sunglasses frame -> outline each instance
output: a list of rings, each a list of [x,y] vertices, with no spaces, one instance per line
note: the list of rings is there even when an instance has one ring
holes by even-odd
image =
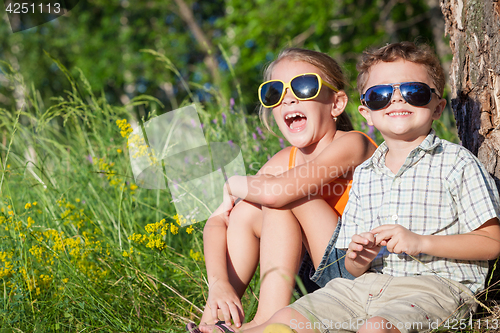
[[[432,93],[436,94],[440,99],[442,98],[436,91],[436,89],[431,87],[425,83],[421,82],[413,81],[409,81],[407,82],[403,82],[386,84],[376,85],[369,88],[365,91],[365,93],[360,96],[360,100],[362,104],[368,108],[373,111],[378,111],[383,109],[388,106],[391,102],[391,100],[396,89],[398,89],[402,98],[406,101],[405,102],[413,106],[419,107],[427,105],[432,99]],[[431,94],[429,101],[423,105],[415,105],[409,102],[400,90],[400,86],[404,84],[416,84],[414,83],[420,84],[426,87],[430,90]],[[371,89],[378,87],[385,87],[390,85],[392,88],[392,92],[389,98],[387,103],[382,107],[377,109],[373,109],[369,107],[366,103],[365,97],[367,92]]]
[[[259,87],[258,92],[258,96],[262,106],[266,108],[273,108],[281,103],[286,93],[286,90],[289,89],[295,98],[302,101],[316,98],[319,94],[323,85],[324,85],[336,92],[340,91],[332,85],[322,79],[320,75],[316,73],[304,73],[295,76],[287,83],[281,80],[269,80],[262,83]],[[317,92],[314,96],[306,98],[299,98],[295,93],[291,87],[291,82],[295,79],[302,76],[306,76],[307,75],[312,75],[317,77],[319,86]],[[273,82],[281,82],[283,85],[283,89],[280,97],[277,103],[269,106],[265,105],[262,100],[261,93],[262,87],[266,84]]]

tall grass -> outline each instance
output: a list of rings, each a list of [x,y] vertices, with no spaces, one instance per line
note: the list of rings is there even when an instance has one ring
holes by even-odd
[[[15,110],[0,109],[0,282],[0,328],[23,332],[75,331],[110,332],[163,332],[182,331],[185,321],[198,321],[207,296],[202,240],[203,222],[182,228],[168,190],[149,190],[138,187],[134,182],[128,158],[126,137],[130,122],[138,125],[164,112],[160,101],[148,96],[138,96],[123,106],[110,105],[102,94],[96,95],[82,73],[76,78],[54,59],[70,83],[71,89],[45,106],[35,87],[29,85],[5,62],[0,69],[10,83],[19,108]],[[207,102],[197,104],[207,142],[233,142],[241,147],[248,173],[253,174],[275,153],[287,144],[283,140],[262,129],[258,117],[243,110],[236,101],[213,88],[204,92],[209,97]],[[175,102],[180,106],[198,102],[192,90],[204,90],[199,86],[184,81],[188,99]],[[354,102],[348,108],[357,129],[372,131],[358,116]],[[256,298],[253,293],[258,283],[256,278],[244,299],[245,308],[255,308]],[[170,60],[153,51],[147,51],[165,65],[165,70],[179,74]],[[436,128],[441,135],[456,142],[456,135],[440,122]],[[137,107],[148,109],[148,119],[133,119],[132,115]]]
[[[1,63],[1,70],[11,84],[13,98],[17,99],[18,110],[0,109],[1,172],[0,187],[0,300],[0,328],[29,332],[68,331],[107,331],[158,332],[183,330],[184,322],[198,320],[207,295],[202,244],[202,222],[181,228],[168,190],[143,190],[134,183],[128,157],[125,127],[132,122],[137,124],[166,111],[158,100],[148,96],[136,97],[126,106],[109,106],[103,94],[96,96],[81,71],[78,78],[73,78],[68,70],[54,59],[72,86],[66,94],[53,100],[50,106],[45,106],[35,87],[27,87],[22,77],[6,63]],[[279,139],[261,131],[257,117],[248,115],[232,100],[213,89],[204,92],[214,102],[197,105],[208,142],[231,140],[245,151],[247,171],[254,173],[282,144]],[[139,107],[148,109],[148,119],[132,119],[133,109]],[[191,90],[194,85],[185,83],[189,98],[178,103],[180,107],[197,101]],[[169,60],[152,51],[170,72],[179,73]],[[256,297],[246,296],[248,304]]]

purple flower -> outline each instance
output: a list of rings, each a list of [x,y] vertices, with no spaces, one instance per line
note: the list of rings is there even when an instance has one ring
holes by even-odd
[[[189,158],[187,155],[184,159],[184,163],[187,164],[189,164]]]
[[[260,149],[258,145],[256,145],[255,147],[254,145],[254,150],[257,152],[261,151],[260,150]]]
[[[370,125],[368,127],[369,131],[368,129],[368,134],[374,141],[376,138],[374,132],[374,128],[375,130],[374,126]]]
[[[191,125],[194,127],[196,127],[196,123],[194,119],[191,119]]]
[[[270,160],[271,158],[270,154],[267,155],[267,160]]]
[[[366,129],[366,123],[365,122],[361,122],[361,129],[364,130]]]
[[[230,104],[230,110],[232,111],[235,104],[235,102],[234,98],[230,98],[229,102]]]
[[[84,204],[87,202],[84,200],[82,200],[81,203]]]
[[[285,148],[284,140],[281,138],[279,138],[280,146],[282,149]]]
[[[260,127],[256,127],[256,129],[259,135],[262,139],[263,140],[267,139],[264,137],[266,136],[264,136],[262,131]]]
[[[252,136],[253,140],[256,140],[257,138],[256,134],[254,133],[252,133]]]
[[[228,140],[228,143],[232,149],[234,146],[234,144],[232,140]]]
[[[217,124],[217,119],[213,119],[212,122],[215,124]]]
[[[204,124],[202,123],[200,123],[200,128],[203,129],[204,128]]]
[[[225,125],[226,121],[226,114],[224,113],[222,113],[222,124]]]
[[[91,163],[93,163],[93,159],[91,155],[90,154],[87,156],[87,160]]]

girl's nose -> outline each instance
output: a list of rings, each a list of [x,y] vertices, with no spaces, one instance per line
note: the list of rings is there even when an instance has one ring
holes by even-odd
[[[290,104],[295,103],[297,102],[297,98],[294,95],[289,88],[286,88],[285,94],[283,98],[282,103],[286,105]]]

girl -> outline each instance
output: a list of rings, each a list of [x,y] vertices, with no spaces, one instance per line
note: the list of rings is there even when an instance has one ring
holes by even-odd
[[[243,327],[249,328],[264,322],[278,310],[288,306],[305,249],[314,267],[304,273],[318,286],[324,286],[332,277],[346,277],[343,262],[337,260],[345,255],[337,251],[334,246],[340,225],[339,220],[348,196],[348,190],[355,167],[371,156],[376,147],[372,140],[360,132],[352,132],[352,126],[347,115],[343,113],[349,99],[344,91],[345,80],[339,65],[327,54],[303,49],[292,48],[284,50],[265,72],[265,81],[258,90],[261,103],[261,117],[268,128],[267,116],[271,111],[282,134],[292,145],[275,154],[259,171],[256,176],[234,176],[227,181],[224,190],[224,202],[207,221],[204,231],[204,247],[209,287],[208,301],[201,320],[200,330],[207,333],[212,332],[211,324],[222,318],[215,326],[222,330],[230,328],[232,318],[236,327],[240,328],[245,315],[240,300],[260,261],[261,279],[260,298],[255,318]],[[199,332],[195,325],[191,323],[186,328],[192,332]],[[236,198],[243,199],[233,206]]]

